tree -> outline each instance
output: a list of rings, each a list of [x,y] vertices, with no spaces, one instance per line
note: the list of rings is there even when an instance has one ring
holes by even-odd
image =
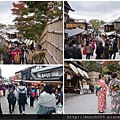
[[[116,61],[109,61],[105,66],[103,69],[103,72],[104,74],[109,73],[120,71],[120,62]]]
[[[14,8],[12,9],[10,10],[12,10],[12,14],[17,16],[14,20],[18,29],[22,35],[26,38],[34,40],[38,40],[38,39],[42,33],[48,21],[52,20],[53,19],[62,14],[62,2],[60,1],[27,1],[23,2],[21,1],[18,3],[13,3]]]
[[[0,24],[0,28],[2,28],[6,27],[6,25],[1,23]]]
[[[93,25],[96,30],[98,30],[99,26],[107,22],[104,22],[106,21],[95,19],[91,19],[89,22]]]
[[[85,69],[86,69],[90,72],[94,71],[97,72],[102,72],[102,62],[100,61],[101,62],[95,61],[85,61],[84,65]]]

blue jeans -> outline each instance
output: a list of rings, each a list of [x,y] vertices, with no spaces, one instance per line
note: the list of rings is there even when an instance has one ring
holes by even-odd
[[[90,59],[90,57],[91,53],[86,53],[86,59]]]

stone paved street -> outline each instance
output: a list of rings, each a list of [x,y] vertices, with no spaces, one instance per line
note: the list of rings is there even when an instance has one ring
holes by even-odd
[[[91,114],[89,113],[93,114],[97,114],[98,112],[98,108],[97,110],[98,104],[97,106],[98,99],[97,99],[98,97],[94,94],[85,94],[83,95],[77,95],[69,98],[69,99],[67,98],[64,103],[64,113],[67,114]],[[107,109],[105,110],[105,114],[110,114],[111,106],[110,100],[110,96],[107,96]]]
[[[28,105],[26,105],[25,112],[25,114],[36,114],[37,110],[37,108],[38,100],[35,100],[34,103],[34,107],[30,107],[30,99],[29,98],[27,99]],[[2,96],[1,98],[0,96],[0,101],[2,108],[3,114],[9,114],[9,109],[8,105],[7,96]],[[11,114],[20,114],[19,109],[19,108],[17,101],[16,104],[14,112]],[[56,109],[58,110],[58,105],[56,105]]]
[[[3,114],[9,114],[8,102],[6,96],[5,97],[1,97],[0,100],[0,102],[2,106]],[[25,113],[28,114],[36,114],[36,113],[37,109],[36,111],[37,103],[37,99],[34,103],[34,107],[32,107],[34,108],[30,107],[29,103],[30,105],[30,100],[29,97],[27,101],[28,101],[28,105],[26,105],[26,108]],[[15,108],[15,109],[13,113],[14,114],[20,114],[19,111],[19,107],[17,102]]]

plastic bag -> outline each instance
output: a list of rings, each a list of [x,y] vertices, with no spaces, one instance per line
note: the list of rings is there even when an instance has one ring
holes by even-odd
[[[3,90],[0,90],[0,96],[3,96]]]

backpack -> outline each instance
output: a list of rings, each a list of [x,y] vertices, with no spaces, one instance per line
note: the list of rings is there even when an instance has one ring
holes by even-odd
[[[95,46],[93,42],[92,43],[92,49],[95,49]]]
[[[22,105],[23,104],[26,102],[26,94],[25,87],[22,89],[21,90],[18,86],[19,92],[20,90],[19,95],[19,101]]]
[[[31,90],[31,97],[33,97],[34,99],[35,95],[35,90]]]
[[[17,52],[14,58],[15,63],[20,63],[20,56]]]
[[[70,58],[74,58],[75,52],[76,47],[72,48],[74,47],[72,46],[68,48],[68,57]]]
[[[20,91],[20,93],[25,93],[25,87],[22,89],[18,88]]]
[[[14,96],[13,92],[11,92],[8,94],[8,98],[7,98],[10,103],[14,103],[15,101],[15,94]]]

